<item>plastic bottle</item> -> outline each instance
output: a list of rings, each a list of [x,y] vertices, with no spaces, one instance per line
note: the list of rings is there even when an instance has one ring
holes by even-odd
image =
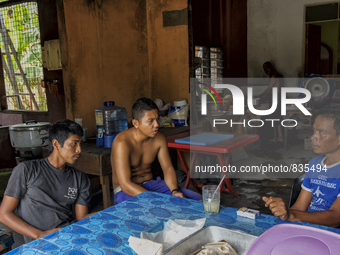
[[[116,106],[114,102],[113,101],[109,101],[104,103],[103,114],[104,133],[105,136],[110,135],[116,135],[120,132],[125,130],[128,128],[127,117],[127,110],[123,107]]]
[[[97,131],[97,135],[96,146],[103,146],[106,148],[111,148],[113,140],[118,133],[127,129],[128,128],[127,117],[127,110],[123,107],[115,106],[115,101],[104,102],[104,107],[99,108],[95,110],[96,121]]]

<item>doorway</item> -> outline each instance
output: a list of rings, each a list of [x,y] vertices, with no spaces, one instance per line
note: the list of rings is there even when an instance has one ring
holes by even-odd
[[[339,27],[340,17],[339,10],[340,2],[332,2],[334,3],[306,5],[305,8],[305,29],[306,33],[305,38],[305,75],[315,74],[328,75],[333,75],[340,74],[340,53]]]
[[[306,36],[305,75],[312,74],[312,73],[326,75],[337,74],[338,41],[339,21],[330,21],[332,22],[327,22],[308,24],[306,26]]]

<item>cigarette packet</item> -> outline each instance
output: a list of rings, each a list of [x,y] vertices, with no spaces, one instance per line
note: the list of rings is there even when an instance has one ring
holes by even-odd
[[[238,217],[239,216],[246,217],[252,219],[256,219],[260,214],[261,213],[257,210],[251,209],[244,207],[240,208],[239,209],[237,212]]]

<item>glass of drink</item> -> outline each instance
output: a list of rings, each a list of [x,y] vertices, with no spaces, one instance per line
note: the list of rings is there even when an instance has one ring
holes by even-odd
[[[210,215],[216,214],[219,212],[220,198],[220,190],[218,186],[216,185],[207,185],[203,187],[203,202],[205,213],[209,214]],[[218,190],[215,192],[216,188]]]

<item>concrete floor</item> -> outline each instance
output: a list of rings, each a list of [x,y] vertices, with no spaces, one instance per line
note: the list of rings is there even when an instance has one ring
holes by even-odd
[[[282,197],[286,203],[288,203],[292,184],[294,180],[300,173],[292,173],[288,174],[276,173],[268,173],[264,174],[260,173],[249,173],[242,175],[233,175],[233,186],[240,196],[238,200],[230,193],[222,193],[221,198],[221,205],[238,208],[242,207],[246,207],[259,210],[261,213],[270,214],[270,211],[264,205],[264,203],[261,199],[262,196],[274,196]],[[259,149],[248,150],[246,154],[242,153],[241,159],[237,160],[232,160],[231,164],[237,169],[241,167],[250,166],[277,166],[283,165],[288,167],[292,164],[306,164],[312,158],[316,155],[310,150],[304,150],[303,140],[297,140],[289,143],[287,151],[284,151],[282,143],[269,143]],[[103,205],[100,192],[93,197],[93,211],[99,211],[103,209]],[[19,235],[15,233],[15,243],[13,249],[23,244],[23,238]],[[218,184],[218,179],[200,179],[205,184]],[[7,228],[7,227],[0,222],[0,228]],[[232,158],[240,158],[239,155],[234,154]],[[180,186],[184,185],[183,181]],[[194,189],[191,185],[190,189]]]
[[[270,210],[264,206],[262,199],[263,196],[281,197],[288,204],[289,202],[291,189],[293,182],[297,176],[301,175],[299,171],[287,173],[279,171],[277,172],[265,173],[259,172],[257,173],[231,174],[233,186],[236,191],[240,196],[238,200],[230,193],[223,192],[221,196],[221,205],[235,208],[246,207],[258,210],[262,213],[271,214]],[[247,167],[262,166],[266,166],[277,167],[276,170],[291,168],[300,164],[304,164],[308,163],[310,159],[316,156],[312,150],[305,150],[304,147],[303,140],[299,140],[290,143],[286,152],[284,149],[282,143],[270,143],[260,149],[256,149],[247,151],[248,157],[235,161],[232,159],[231,165],[235,167],[236,170]],[[205,184],[217,184],[219,179],[206,179],[202,178],[200,183]],[[192,187],[189,188],[194,190]],[[209,164],[214,165],[214,163]]]

